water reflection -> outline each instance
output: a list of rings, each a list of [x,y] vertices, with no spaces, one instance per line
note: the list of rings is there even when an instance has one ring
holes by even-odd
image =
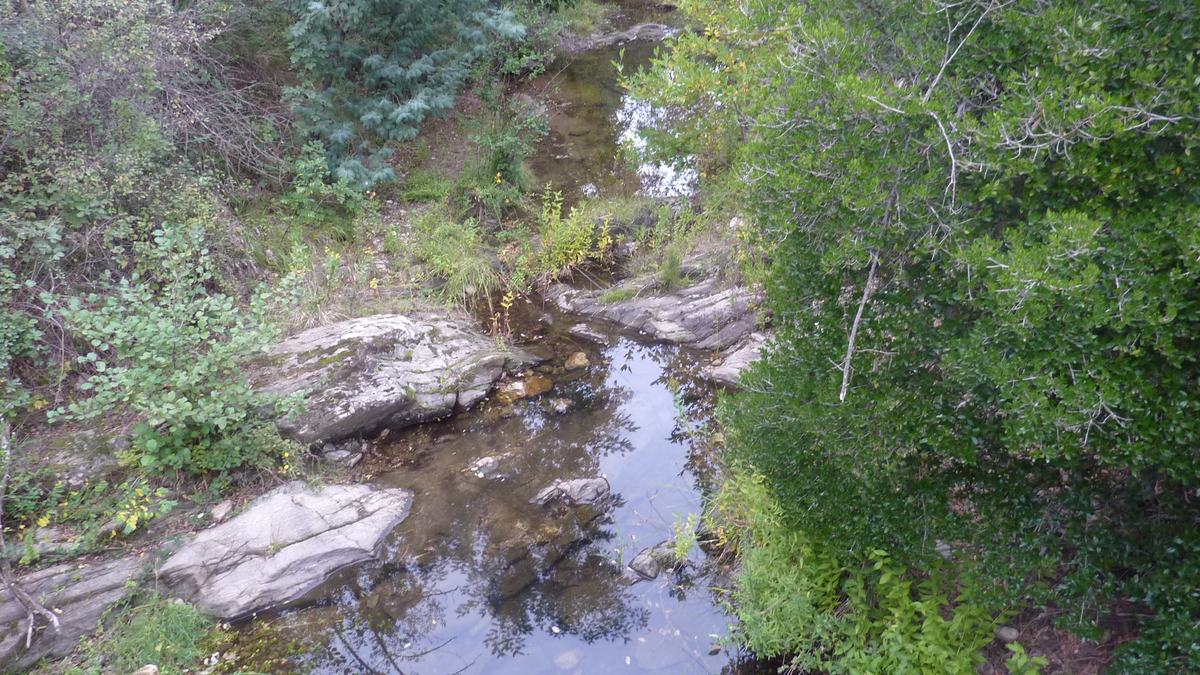
[[[583,197],[629,196],[635,194],[661,198],[690,196],[696,190],[697,174],[689,157],[678,164],[650,162],[635,158],[633,169],[625,153],[639,159],[646,145],[645,132],[650,129],[662,129],[669,126],[667,113],[627,94],[620,85],[616,63],[627,73],[648,65],[659,43],[648,40],[636,40],[622,44],[565,56],[548,70],[547,74],[530,85],[529,90],[549,102],[550,134],[540,145],[530,164],[539,180],[550,183],[572,203]]]
[[[298,654],[286,656],[288,667],[326,673],[428,673],[653,672],[720,672],[732,663],[726,653],[708,654],[727,622],[703,580],[692,582],[686,574],[635,584],[623,565],[640,549],[672,537],[675,523],[700,508],[701,490],[689,464],[689,430],[695,423],[678,417],[681,407],[703,417],[708,406],[699,400],[707,388],[684,375],[695,359],[679,349],[644,346],[622,339],[609,348],[592,349],[586,371],[563,372],[561,354],[547,366],[557,386],[540,399],[521,401],[510,407],[490,407],[428,431],[407,432],[384,450],[400,468],[379,477],[379,482],[414,491],[413,513],[395,532],[380,562],[349,571],[327,584],[313,606],[288,612],[270,621],[271,631],[252,626],[242,637],[243,667],[260,667],[272,643],[297,642]],[[613,492],[595,505],[534,505],[532,496],[558,479],[607,476]],[[490,477],[479,477],[469,467],[482,457],[504,457]],[[570,410],[562,414],[546,401],[567,398]]]

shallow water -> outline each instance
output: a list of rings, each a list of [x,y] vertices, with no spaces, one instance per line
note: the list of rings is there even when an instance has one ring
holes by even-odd
[[[236,629],[223,665],[262,672],[373,673],[733,673],[754,671],[753,661],[731,654],[724,642],[730,621],[719,602],[722,568],[693,547],[686,566],[643,581],[625,567],[638,552],[693,528],[686,517],[701,510],[709,456],[693,444],[693,433],[710,421],[713,391],[693,376],[702,355],[675,346],[643,345],[604,326],[592,326],[609,337],[605,345],[583,341],[564,330],[574,320],[556,315],[550,329],[533,319],[542,309],[522,306],[518,344],[548,359],[537,370],[555,380],[551,392],[505,406],[493,400],[446,423],[420,426],[377,440],[362,479],[413,491],[413,512],[392,534],[378,561],[342,572],[311,594],[303,606],[249,622]],[[645,195],[663,197],[689,195],[695,177],[686,170],[623,159],[621,145],[640,146],[640,129],[665,123],[661,112],[624,94],[617,82],[617,58],[630,70],[648,62],[657,44],[638,41],[562,58],[536,85],[550,101],[551,133],[531,162],[539,178],[562,190],[569,205],[583,196]],[[593,506],[540,506],[530,500],[557,480],[597,476],[609,480],[612,496]],[[663,10],[649,2],[626,2],[616,29],[650,20],[664,22]],[[481,476],[471,465],[484,457],[498,458],[500,475]],[[578,350],[588,354],[590,366],[567,372],[563,361]]]
[[[641,549],[675,537],[676,526],[702,506],[704,454],[692,446],[691,432],[710,418],[711,391],[689,375],[699,356],[677,347],[643,345],[619,336],[608,346],[591,345],[554,330],[532,349],[555,356],[540,368],[556,381],[551,392],[507,406],[493,404],[444,424],[398,434],[378,451],[383,463],[398,467],[376,477],[378,483],[414,491],[413,513],[393,534],[381,561],[341,575],[314,596],[317,604],[250,625],[238,647],[245,667],[337,673],[710,673],[738,671],[738,658],[720,646],[730,620],[721,609],[704,554],[693,548],[687,568],[641,582],[624,565]],[[529,502],[538,491],[559,479],[605,476],[612,486],[612,497],[594,506],[542,506]],[[501,476],[480,477],[469,468],[476,459],[501,456]],[[590,366],[572,372],[562,369],[563,356],[578,349],[588,354]],[[566,413],[551,410],[556,398],[570,402]]]
[[[547,73],[528,86],[529,92],[546,101],[549,113],[550,133],[539,145],[529,164],[540,182],[549,183],[564,194],[567,203],[575,203],[583,197],[614,197],[640,195],[662,198],[686,197],[694,193],[697,176],[686,160],[679,166],[640,159],[637,152],[645,148],[644,130],[664,126],[666,113],[629,95],[619,84],[618,63],[626,74],[648,65],[660,43],[650,40],[632,40],[624,43],[563,56],[549,66]],[[628,28],[632,23],[649,21],[671,25],[676,18],[673,14],[643,3],[635,6],[627,5],[617,28]]]

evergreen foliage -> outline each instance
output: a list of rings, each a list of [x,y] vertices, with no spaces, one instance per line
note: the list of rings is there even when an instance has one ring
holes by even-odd
[[[683,110],[679,134],[656,139],[662,155],[700,154],[742,176],[760,244],[772,260],[767,289],[777,333],[775,347],[728,409],[733,452],[766,478],[790,529],[809,541],[824,542],[850,571],[882,549],[917,574],[938,564],[938,544],[951,550],[983,603],[997,611],[1047,603],[1065,606],[1073,628],[1092,638],[1115,596],[1146,605],[1141,638],[1121,650],[1120,667],[1144,673],[1200,669],[1200,537],[1194,500],[1200,484],[1200,289],[1199,6],[1184,0],[820,2],[722,3],[694,0],[684,6],[708,28],[682,38],[637,86],[641,94]],[[773,601],[759,596],[747,613]]]
[[[449,110],[474,61],[485,54],[494,38],[516,39],[524,34],[524,28],[513,20],[513,15],[482,0],[331,0],[323,1],[294,0],[293,10],[296,20],[288,33],[293,65],[304,79],[304,86],[292,89],[298,115],[327,147],[335,177],[364,186],[392,178],[392,169],[382,161],[388,156],[387,142],[413,139],[425,117]]]

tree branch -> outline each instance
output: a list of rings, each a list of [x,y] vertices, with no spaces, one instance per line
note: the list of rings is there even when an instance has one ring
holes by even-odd
[[[10,479],[11,449],[11,434],[8,421],[0,421],[0,463],[3,467],[3,473],[0,477],[0,580],[14,598],[26,610],[27,626],[25,646],[27,650],[31,645],[37,616],[43,616],[57,633],[60,629],[60,622],[56,614],[35,600],[17,583],[8,555],[8,547],[4,535],[3,510],[7,487]]]
[[[962,39],[954,49],[943,61],[935,77],[930,84],[922,98],[922,103],[927,103],[949,64],[956,56],[987,15],[994,10],[1011,3],[1007,2],[992,2],[982,11],[980,15]]]
[[[941,120],[935,112],[929,110],[928,114],[934,119],[938,126],[945,141],[949,156],[950,162],[950,176],[946,191],[950,193],[950,206],[953,210],[956,199],[957,161],[951,141]]]
[[[870,298],[873,289],[878,263],[878,256],[876,252],[872,252],[867,281],[864,286],[863,293],[850,332],[846,354],[842,366],[843,376],[838,400],[844,402],[850,382],[852,357],[854,353],[857,335],[861,322],[865,307]]]

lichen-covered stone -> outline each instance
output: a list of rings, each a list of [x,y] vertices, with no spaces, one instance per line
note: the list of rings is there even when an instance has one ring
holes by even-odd
[[[658,340],[705,349],[725,349],[742,341],[755,331],[758,324],[758,310],[762,301],[761,292],[739,287],[728,287],[715,278],[704,279],[682,289],[660,294],[654,293],[658,281],[652,277],[638,277],[621,283],[613,289],[585,290],[556,285],[547,291],[547,297],[565,311],[581,315],[601,318],[640,332]],[[628,299],[605,302],[615,292],[618,298],[629,295]]]
[[[312,444],[370,432],[380,428],[405,426],[442,417],[458,409],[468,408],[487,395],[495,382],[508,371],[533,363],[535,358],[518,350],[510,350],[475,328],[467,315],[454,312],[424,312],[407,315],[375,315],[317,327],[292,336],[271,349],[271,365],[261,389],[280,394],[306,393],[304,411],[294,418],[279,420],[280,432],[303,443]]]
[[[740,343],[726,352],[717,363],[703,370],[702,374],[709,379],[728,386],[735,387],[739,384],[739,378],[744,371],[761,357],[762,350],[768,339],[764,333],[753,333]]]

